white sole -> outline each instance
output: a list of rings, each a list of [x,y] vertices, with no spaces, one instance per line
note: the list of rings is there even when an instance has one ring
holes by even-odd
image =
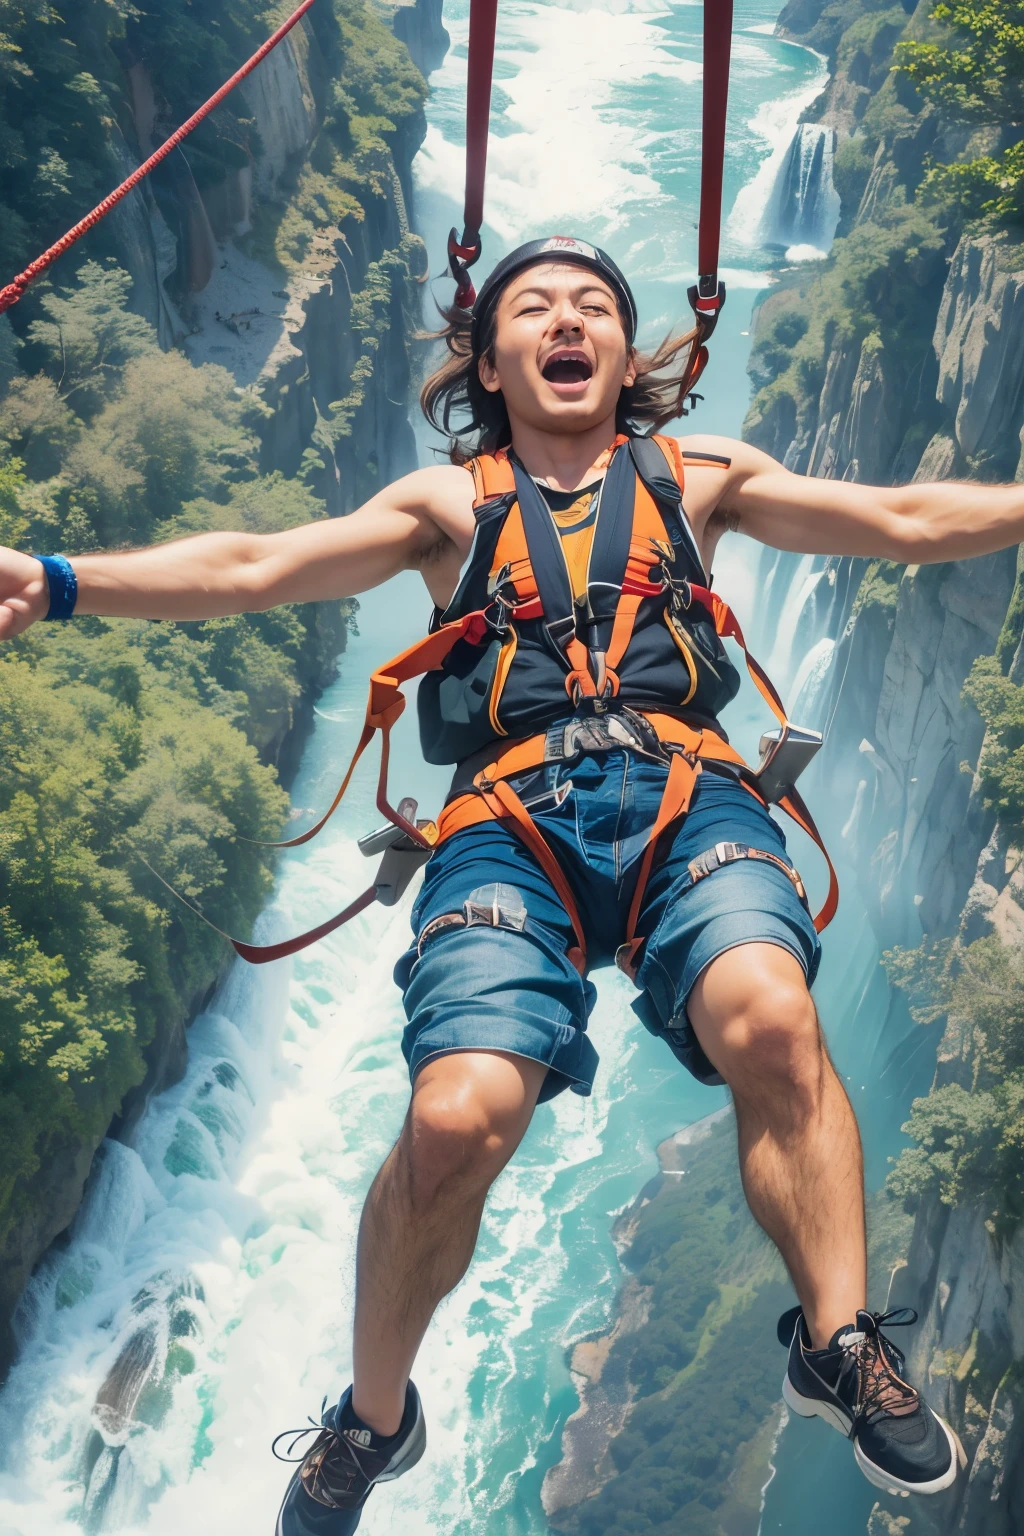
[[[849,1439],[850,1421],[842,1412],[831,1405],[818,1399],[808,1399],[799,1394],[791,1382],[787,1372],[783,1380],[782,1395],[787,1407],[798,1416],[805,1418],[819,1417],[845,1437]]]
[[[949,1425],[929,1408],[946,1435],[950,1450],[950,1466],[940,1477],[927,1482],[910,1483],[898,1478],[875,1465],[863,1452],[858,1441],[854,1439],[854,1453],[857,1464],[863,1474],[872,1485],[893,1495],[903,1496],[936,1494],[950,1487],[955,1480],[959,1469],[966,1468],[967,1458],[959,1438]],[[805,1418],[819,1417],[849,1439],[849,1422],[841,1412],[828,1403],[804,1397],[794,1388],[787,1373],[783,1382],[782,1395],[787,1407],[798,1416]]]

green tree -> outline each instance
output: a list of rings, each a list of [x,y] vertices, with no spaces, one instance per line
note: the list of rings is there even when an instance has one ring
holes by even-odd
[[[969,217],[981,214],[1002,223],[1017,223],[1024,217],[1024,146],[1019,141],[1024,124],[1024,5],[1015,0],[941,0],[932,7],[931,16],[944,32],[942,40],[908,40],[897,45],[894,67],[896,73],[911,81],[925,100],[933,104],[948,122],[993,126],[1010,133],[1015,141],[1000,153],[979,155],[960,162],[932,166],[922,186],[923,195],[937,196]]]
[[[278,835],[287,804],[271,763],[303,700],[329,677],[354,605],[328,603],[182,625],[85,619],[70,626],[36,626],[0,655],[0,1241],[31,1197],[33,1175],[50,1157],[100,1136],[146,1069],[146,1050],[192,1010],[223,962],[224,942],[168,896],[154,869],[225,931],[245,933],[270,888],[272,856],[258,844]],[[91,262],[72,283],[48,295],[21,356],[48,371],[15,377],[0,404],[0,538],[22,547],[80,547],[241,528],[265,534],[324,516],[324,506],[304,484],[259,474],[253,399],[239,395],[228,372],[158,351],[151,329],[127,309],[131,283],[123,272]]]

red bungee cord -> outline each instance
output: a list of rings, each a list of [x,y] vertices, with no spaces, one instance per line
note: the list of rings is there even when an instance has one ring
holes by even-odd
[[[731,58],[733,0],[704,0],[702,158],[698,248],[698,282],[688,292],[697,319],[702,344],[711,334],[725,300],[725,287],[718,277],[726,124]],[[468,270],[480,257],[497,11],[498,0],[471,0],[466,115],[466,175],[462,237],[453,227],[448,240],[449,265],[457,286],[454,304],[462,309],[471,309],[477,296]]]
[[[704,0],[702,152],[701,185],[698,243],[698,283],[689,290],[689,298],[705,340],[710,336],[725,300],[725,286],[717,279],[721,228],[726,124],[730,74],[733,0]]]
[[[249,75],[285,37],[311,8],[316,0],[303,0],[295,11],[236,73],[120,185],[78,223],[0,291],[0,314],[18,302],[30,284],[44,272],[78,240],[96,225],[197,127],[245,77]]]
[[[468,270],[480,257],[490,109],[498,0],[471,0],[466,115],[466,169],[463,228],[461,241],[455,228],[451,230],[448,243],[449,266],[457,285],[455,305],[467,310],[474,306],[476,295]]]

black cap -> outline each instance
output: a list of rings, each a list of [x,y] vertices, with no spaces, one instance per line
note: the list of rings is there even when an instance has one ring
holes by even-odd
[[[496,265],[481,287],[473,307],[472,342],[474,352],[478,352],[482,329],[509,280],[526,267],[545,260],[559,259],[586,267],[601,276],[616,293],[627,321],[628,340],[632,345],[637,331],[637,313],[635,301],[623,273],[606,252],[584,241],[569,236],[554,236],[528,242],[512,252]]]

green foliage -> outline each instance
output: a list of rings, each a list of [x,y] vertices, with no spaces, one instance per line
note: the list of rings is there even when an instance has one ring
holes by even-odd
[[[917,1144],[903,1152],[888,1179],[888,1189],[912,1210],[928,1195],[936,1195],[945,1205],[981,1204],[992,1230],[999,1234],[1013,1230],[1024,1216],[1024,1075],[1018,1073],[986,1092],[970,1092],[958,1084],[948,1084],[915,1101],[904,1129]]]
[[[933,198],[963,219],[986,218],[1000,226],[1018,225],[1024,221],[1024,143],[1017,143],[998,156],[986,155],[968,161],[930,167],[922,186],[922,196]]]
[[[570,1529],[582,1536],[668,1536],[681,1532],[715,1536],[757,1525],[757,1504],[737,1510],[732,1477],[738,1454],[768,1421],[779,1393],[775,1319],[791,1301],[777,1261],[746,1210],[737,1170],[732,1124],[716,1127],[710,1138],[688,1155],[684,1178],[668,1177],[641,1210],[625,1261],[647,1291],[647,1320],[636,1332],[623,1334],[612,1347],[602,1373],[602,1383],[630,1384],[635,1400],[624,1429],[609,1447],[616,1474],[597,1497],[581,1505]]]
[[[1024,5],[1013,0],[941,0],[931,8],[932,18],[949,30],[949,43],[907,40],[897,47],[895,69],[908,77],[925,98],[935,104],[949,121],[985,124],[1024,124]]]
[[[1024,1217],[1024,966],[1019,955],[992,935],[965,947],[950,941],[909,952],[896,951],[885,957],[890,980],[910,995],[912,1017],[929,1024],[945,1015],[960,1035],[960,1052],[970,1064],[970,1083],[946,1083],[915,1102],[904,1130],[916,1143],[901,1154],[888,1180],[888,1191],[913,1211],[925,1197],[936,1196],[946,1205],[980,1204],[994,1232],[1011,1231]]]
[[[348,223],[361,224],[376,204],[382,213],[384,204],[395,196],[394,149],[400,138],[421,115],[426,88],[406,49],[380,15],[360,0],[333,0],[329,26],[314,16],[330,79],[325,110],[318,135],[286,206],[275,213],[271,229],[261,231],[258,242],[264,254],[272,256],[284,270],[298,266],[315,254],[317,236],[343,231]],[[401,274],[409,275],[404,261]]]
[[[871,607],[878,608],[893,614],[897,606],[904,567],[895,562],[883,560],[869,562],[857,591],[851,613],[852,618]]]
[[[756,439],[758,422],[769,416],[781,397],[788,396],[797,419],[819,399],[829,355],[840,349],[882,348],[891,362],[920,357],[931,344],[934,309],[929,296],[939,291],[945,274],[945,240],[934,211],[896,199],[882,209],[876,218],[859,223],[848,235],[836,240],[829,262],[801,288],[790,288],[771,309],[772,320],[763,335],[760,325],[750,368],[758,385],[743,431]]]
[[[1024,4],[1011,0],[939,0],[930,13],[943,30],[943,40],[907,40],[897,47],[895,69],[949,122],[993,126],[1013,132],[1024,128]],[[933,198],[963,218],[986,217],[1003,226],[1024,220],[1024,144],[1016,142],[997,154],[976,155],[964,161],[932,166],[922,186],[922,195]]]
[[[977,658],[963,690],[964,698],[975,705],[988,728],[978,764],[978,771],[986,807],[997,810],[1002,820],[1015,831],[1024,825],[1024,690],[1003,676],[999,660],[996,656]]]
[[[15,273],[122,178],[121,145],[139,149],[124,62],[141,61],[154,89],[160,124],[182,122],[253,52],[290,8],[263,0],[205,0],[201,6],[178,0],[150,0],[144,8],[122,0],[79,0],[58,10],[41,0],[0,0],[0,272]],[[284,207],[261,211],[268,249],[287,267],[308,258],[319,233],[361,223],[394,190],[394,147],[422,112],[426,84],[383,17],[362,0],[323,0],[308,17],[325,64],[319,133]],[[174,228],[179,217],[172,176],[190,173],[201,190],[222,182],[226,174],[249,164],[264,152],[242,85],[190,135],[171,168],[155,175],[149,187]],[[88,249],[93,256],[113,253],[111,225],[102,224],[90,235]],[[82,258],[73,251],[64,266]]]
[[[166,1036],[201,997],[224,959],[223,941],[169,899],[150,865],[227,931],[245,932],[270,887],[271,859],[248,840],[276,836],[287,802],[269,763],[291,725],[298,701],[327,679],[344,640],[351,604],[288,605],[268,613],[179,625],[88,618],[67,626],[39,626],[0,652],[0,1234],[19,1218],[33,1171],[58,1150],[99,1136],[145,1071],[145,1052],[158,1032]],[[0,405],[0,540],[30,548],[89,547],[239,528],[266,534],[323,516],[323,507],[306,486],[258,473],[258,443],[249,425],[254,407],[224,371],[160,352],[148,327],[126,309],[129,281],[116,269],[90,263],[76,286],[50,294],[25,350],[49,371],[15,378]]]

